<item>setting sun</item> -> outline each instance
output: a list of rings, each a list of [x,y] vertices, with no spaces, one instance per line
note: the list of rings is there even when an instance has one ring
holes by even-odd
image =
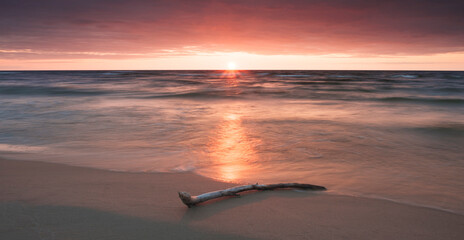
[[[231,70],[235,70],[236,69],[236,65],[235,62],[229,62],[228,65],[228,69]]]

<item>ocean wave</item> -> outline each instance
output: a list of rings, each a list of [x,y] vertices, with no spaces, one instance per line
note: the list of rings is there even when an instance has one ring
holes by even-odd
[[[346,84],[342,81],[298,81],[294,82],[287,82],[291,84],[304,85],[341,85]]]
[[[205,74],[193,73],[190,73],[186,74],[179,74],[176,76],[205,76]]]
[[[297,78],[306,77],[310,77],[313,75],[297,74],[279,74],[274,76],[281,77],[293,77]]]
[[[327,77],[342,78],[351,78],[354,76],[350,75],[330,75]]]
[[[459,92],[463,92],[464,90],[463,88],[455,87],[456,88],[449,87],[446,87],[442,88],[438,88],[434,90],[445,92],[452,92],[454,93]]]
[[[384,92],[380,89],[375,89],[357,88],[326,88],[328,89],[324,89],[324,91],[333,92],[356,92],[365,93],[369,93]]]
[[[0,95],[57,95],[70,96],[83,95],[87,96],[108,94],[110,92],[100,90],[86,89],[81,89],[66,87],[47,86],[47,87],[38,86],[24,85],[12,85],[10,86],[0,86]]]
[[[400,74],[398,75],[394,75],[391,77],[398,78],[405,78],[412,79],[420,77],[418,75],[406,74]]]
[[[201,81],[191,80],[182,79],[178,79],[176,80],[169,80],[169,83],[187,84],[190,85],[198,85],[205,84],[205,83]]]
[[[416,103],[423,103],[452,104],[464,104],[464,99],[456,98],[424,98],[404,97],[387,97],[383,98],[379,98],[375,99],[375,100],[387,102],[397,102]]]
[[[20,72],[6,71],[0,71],[0,74],[6,74],[4,75],[9,74],[13,74],[20,73]]]
[[[116,75],[120,75],[123,73],[117,72],[105,72],[101,74],[103,75],[107,75],[111,76]]]
[[[13,144],[0,144],[0,152],[5,152],[24,153],[28,153],[41,152],[46,150],[47,149],[46,147],[36,146],[21,145]]]
[[[192,172],[196,170],[196,167],[191,165],[181,165],[183,166],[178,166],[171,169],[170,168],[170,172],[181,173],[188,172]]]
[[[464,124],[456,123],[439,123],[439,124],[417,127],[410,128],[411,130],[416,131],[427,134],[456,137],[464,137]]]
[[[239,97],[240,93],[241,92],[233,91],[200,91],[196,92],[176,93],[163,94],[159,95],[159,94],[155,95],[140,97],[143,98],[188,98],[199,99],[224,98],[224,99],[231,98],[235,98]]]

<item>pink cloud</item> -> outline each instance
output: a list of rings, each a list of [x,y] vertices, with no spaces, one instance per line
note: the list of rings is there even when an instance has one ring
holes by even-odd
[[[279,0],[243,1],[205,1],[172,0],[154,1],[142,0],[128,1],[92,0],[69,1],[47,0],[42,1],[22,0],[4,0],[0,4],[0,58],[134,58],[142,55],[154,57],[168,55],[171,48],[171,54],[190,54],[182,47],[194,45],[199,52],[245,52],[261,54],[325,54],[342,53],[356,55],[416,55],[464,51],[464,3],[460,1],[431,1],[427,0],[377,1],[307,0],[283,1]],[[27,48],[31,52],[20,52]]]

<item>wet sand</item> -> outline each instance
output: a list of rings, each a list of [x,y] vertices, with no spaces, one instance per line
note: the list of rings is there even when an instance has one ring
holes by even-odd
[[[188,191],[194,195],[233,186],[232,184],[219,182],[190,173],[167,174],[159,173],[125,173],[39,162],[0,160],[0,239],[263,239],[464,239],[464,216],[438,210],[401,204],[383,200],[334,195],[322,193],[286,190],[247,194],[239,198],[232,198],[208,203],[189,209],[181,203],[177,196],[177,191]]]

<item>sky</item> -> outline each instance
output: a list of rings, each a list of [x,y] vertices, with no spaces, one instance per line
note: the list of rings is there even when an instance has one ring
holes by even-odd
[[[235,62],[238,69],[383,70],[464,70],[464,0],[392,0],[388,1],[332,0],[130,0],[0,0],[0,70],[43,70],[166,69],[225,69],[230,62]]]

